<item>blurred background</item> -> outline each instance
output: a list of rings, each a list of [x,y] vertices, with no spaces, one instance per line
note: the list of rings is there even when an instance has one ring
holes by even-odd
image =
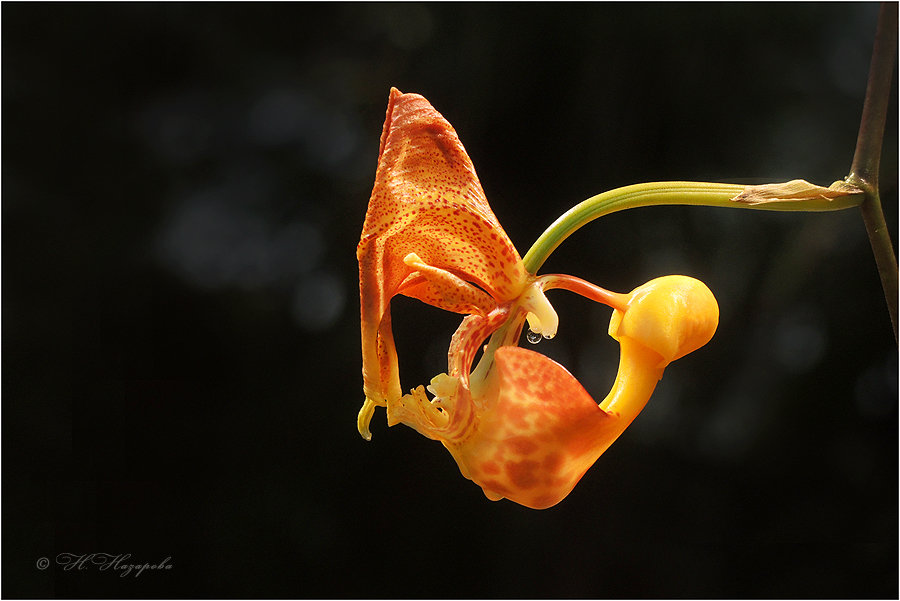
[[[370,193],[389,88],[421,93],[454,125],[473,160],[495,213],[522,254],[555,217],[586,197],[626,184],[669,179],[758,183],[803,178],[824,186],[846,175],[854,151],[878,9],[876,4],[288,4],[4,3],[2,9],[2,489],[3,597],[338,597],[397,598],[896,597],[898,593],[898,468],[897,349],[862,220],[857,211],[803,215],[685,207],[646,208],[610,215],[578,232],[553,255],[542,271],[570,273],[623,293],[660,274],[698,276],[716,293],[721,310],[720,328],[710,345],[671,366],[646,410],[562,503],[544,512],[487,500],[440,445],[375,414],[372,443],[361,440],[354,424],[362,399],[356,247]],[[561,317],[560,336],[532,347],[562,362],[600,400],[616,374],[618,348],[605,333],[610,309],[559,291],[551,298]],[[410,389],[446,369],[446,350],[459,318],[401,297],[393,303],[403,385]],[[60,553],[131,554],[130,563],[169,561],[173,569],[124,578],[100,570],[65,571],[52,560]],[[881,169],[883,197],[894,240],[897,236],[897,74]]]

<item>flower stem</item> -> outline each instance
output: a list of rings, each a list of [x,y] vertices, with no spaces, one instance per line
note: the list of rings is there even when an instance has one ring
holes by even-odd
[[[827,211],[844,209],[860,205],[860,194],[849,194],[829,200],[825,198],[815,198],[803,200],[790,199],[754,204],[735,202],[735,198],[749,187],[738,184],[671,181],[638,184],[622,187],[599,194],[580,203],[558,218],[535,242],[523,258],[525,268],[532,274],[537,272],[552,252],[568,237],[578,229],[596,218],[615,212],[631,208],[664,205],[680,205],[707,206],[787,211]]]
[[[864,191],[861,211],[873,251],[894,331],[895,341],[898,336],[898,266],[889,232],[886,225],[880,199],[878,182],[883,136],[891,90],[891,84],[897,41],[897,3],[887,1],[881,5],[870,67],[869,76],[857,142],[850,173],[845,180]]]
[[[636,184],[607,191],[583,201],[559,217],[535,242],[523,258],[526,270],[534,275],[554,250],[576,230],[597,218],[615,212],[631,208],[664,205],[689,205],[785,211],[833,211],[859,206],[862,194],[851,186],[836,190],[819,188],[801,180],[799,186],[790,186],[796,182],[761,186],[747,186],[738,184],[672,181]],[[492,371],[494,351],[501,346],[517,343],[527,313],[517,304],[510,312],[507,321],[493,333],[476,368],[471,375],[473,385],[486,381]],[[615,307],[621,305],[623,295],[612,293],[573,277],[554,274],[540,277],[547,289],[564,288]],[[783,197],[776,192],[761,201],[763,188],[784,192]],[[740,198],[752,189],[757,192],[752,203]]]

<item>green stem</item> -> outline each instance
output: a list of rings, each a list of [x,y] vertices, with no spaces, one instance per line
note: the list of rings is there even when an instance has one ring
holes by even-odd
[[[675,181],[638,184],[610,190],[583,201],[558,218],[535,242],[522,259],[528,273],[536,274],[553,251],[567,238],[582,226],[604,215],[631,208],[665,205],[688,205],[787,211],[829,211],[861,206],[886,296],[896,338],[897,334],[897,262],[881,208],[877,183],[883,132],[887,109],[897,36],[897,3],[884,3],[881,8],[866,97],[856,150],[850,174],[845,181],[860,189],[862,193],[851,193],[832,199],[808,197],[803,199],[768,200],[760,204],[739,203],[733,200],[748,187],[737,184]],[[493,334],[473,375],[475,382],[488,377],[496,348],[506,344],[515,344],[524,320],[524,314],[514,311],[510,320]]]
[[[535,242],[523,258],[526,270],[535,274],[554,250],[569,236],[582,226],[604,215],[631,208],[664,205],[688,205],[787,211],[827,211],[844,209],[860,205],[860,196],[851,194],[830,200],[823,199],[789,200],[753,204],[737,203],[732,200],[748,186],[736,184],[674,181],[646,183],[627,186],[605,192],[583,201],[558,218]]]
[[[863,190],[864,194],[861,210],[881,281],[896,340],[898,339],[898,265],[881,205],[878,182],[883,136],[891,90],[891,84],[897,41],[897,3],[888,2],[881,5],[870,67],[869,76],[858,137],[850,174],[845,180]]]
[[[523,258],[525,267],[529,273],[535,274],[554,250],[567,238],[577,230],[591,221],[607,214],[631,208],[664,205],[690,205],[784,211],[832,211],[858,206],[861,201],[861,193],[848,193],[829,200],[823,197],[814,197],[802,199],[770,200],[760,204],[736,203],[734,198],[746,190],[748,186],[736,184],[674,181],[637,184],[610,190],[583,201],[558,218],[535,242]],[[478,364],[471,377],[472,382],[483,382],[490,376],[494,353],[498,347],[517,343],[525,317],[524,313],[515,308],[510,313],[510,319],[492,335]]]

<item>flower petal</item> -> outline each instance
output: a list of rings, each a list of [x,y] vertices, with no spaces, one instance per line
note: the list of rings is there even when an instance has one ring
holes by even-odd
[[[389,400],[398,399],[401,395],[397,355],[392,333],[390,311],[387,310],[380,322],[362,321],[364,391],[365,401],[358,415],[358,432],[367,440],[371,439],[369,425],[376,406],[385,406]]]
[[[370,199],[358,252],[361,270],[373,273],[385,295],[392,296],[412,269],[402,261],[410,253],[416,253],[425,264],[454,273],[463,279],[477,284],[500,303],[516,298],[524,286],[527,275],[518,253],[498,222],[487,201],[470,159],[452,126],[419,94],[403,94],[392,88],[382,136],[375,185]]]
[[[399,292],[404,295],[415,298],[434,306],[457,313],[485,315],[497,304],[488,294],[451,273],[426,264],[414,253],[410,253],[403,261],[417,270],[408,276],[401,285]]]
[[[475,434],[455,446],[447,445],[459,464],[464,475],[481,486],[490,499],[506,498],[531,508],[544,508],[554,505],[567,495],[586,471],[619,433],[616,419],[599,408],[586,391],[567,370],[549,358],[524,348],[505,346],[496,351],[495,358],[498,374],[498,395],[495,403],[481,414]]]
[[[392,89],[381,139],[376,179],[357,251],[359,266],[364,388],[366,399],[358,420],[359,431],[366,437],[374,406],[383,405],[400,399],[399,383],[394,381],[396,358],[389,330],[382,323],[389,313],[390,299],[399,292],[447,310],[484,314],[519,295],[529,278],[519,255],[489,207],[471,161],[451,125],[421,96]],[[415,260],[404,260],[412,254]]]

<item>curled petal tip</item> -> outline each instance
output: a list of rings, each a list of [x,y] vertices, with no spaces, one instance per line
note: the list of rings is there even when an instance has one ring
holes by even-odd
[[[372,437],[369,427],[370,422],[373,416],[376,404],[374,402],[367,398],[359,412],[357,422],[359,434],[367,441],[371,441]]]

